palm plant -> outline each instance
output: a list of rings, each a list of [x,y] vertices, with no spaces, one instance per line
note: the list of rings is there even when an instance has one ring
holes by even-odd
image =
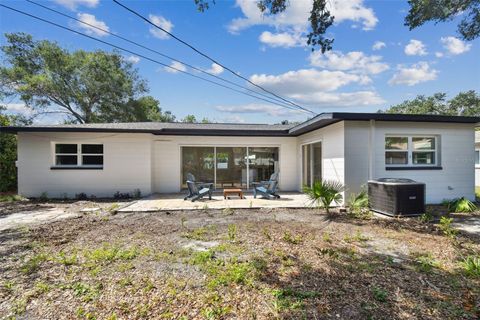
[[[345,188],[343,184],[337,181],[331,180],[323,180],[321,181],[315,181],[312,187],[304,186],[303,191],[308,197],[311,201],[311,205],[315,205],[319,207],[323,207],[328,214],[332,203],[338,204],[342,202],[343,198],[342,193]]]
[[[460,197],[462,198],[457,198],[450,201],[447,200],[442,203],[447,207],[447,208],[449,212],[460,213],[468,213],[473,212],[477,210],[477,206],[472,202],[464,197]]]

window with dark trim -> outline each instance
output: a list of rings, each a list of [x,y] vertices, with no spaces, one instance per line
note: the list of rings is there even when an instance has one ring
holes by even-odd
[[[55,166],[62,167],[103,167],[103,144],[55,144]]]
[[[438,138],[435,136],[385,136],[385,163],[387,167],[403,167],[434,166],[439,166],[438,143]]]

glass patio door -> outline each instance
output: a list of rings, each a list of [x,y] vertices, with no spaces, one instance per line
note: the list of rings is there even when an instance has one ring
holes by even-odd
[[[321,141],[316,143],[302,145],[302,185],[312,186],[314,182],[322,180],[322,154]]]
[[[230,188],[246,188],[247,183],[246,178],[246,147],[216,147],[216,188],[224,189],[225,187]]]

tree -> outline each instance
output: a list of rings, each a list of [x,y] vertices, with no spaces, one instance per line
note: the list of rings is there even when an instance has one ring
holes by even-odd
[[[411,114],[422,114],[445,115],[472,116],[480,116],[480,95],[473,90],[462,92],[451,99],[447,101],[445,93],[436,93],[431,96],[418,95],[417,97],[411,100],[407,100],[397,105],[392,106],[384,112],[388,113]]]
[[[408,14],[405,19],[405,25],[409,27],[411,30],[420,26],[429,21],[434,21],[435,23],[449,21],[463,14],[463,18],[458,25],[458,32],[464,40],[470,41],[476,39],[480,34],[480,0],[409,0],[410,9]]]
[[[194,115],[190,115],[190,114],[186,116],[181,120],[181,122],[188,123],[197,123],[196,117]]]
[[[138,74],[137,70],[117,52],[112,52],[99,51],[89,52],[81,50],[70,52],[49,41],[34,41],[32,36],[24,33],[5,34],[7,44],[1,47],[7,65],[0,67],[0,75],[1,91],[6,95],[16,95],[29,107],[35,110],[38,114],[59,113],[65,114],[68,122],[81,123],[105,122],[146,121],[157,121],[164,118],[171,119],[172,115],[167,111],[164,115],[158,107],[158,102],[150,97],[137,98],[148,91],[147,84]]]
[[[12,134],[0,133],[0,192],[4,192],[15,191],[17,187],[17,174],[15,162],[17,159],[17,145],[16,136]],[[6,107],[0,106],[0,126],[20,126],[29,124],[32,122],[25,117],[19,116],[8,115],[4,113]]]

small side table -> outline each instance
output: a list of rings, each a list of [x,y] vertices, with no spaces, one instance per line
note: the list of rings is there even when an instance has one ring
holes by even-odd
[[[223,192],[224,199],[229,199],[229,196],[232,195],[237,195],[241,198],[239,199],[245,199],[243,195],[243,193],[242,189],[224,189]]]

